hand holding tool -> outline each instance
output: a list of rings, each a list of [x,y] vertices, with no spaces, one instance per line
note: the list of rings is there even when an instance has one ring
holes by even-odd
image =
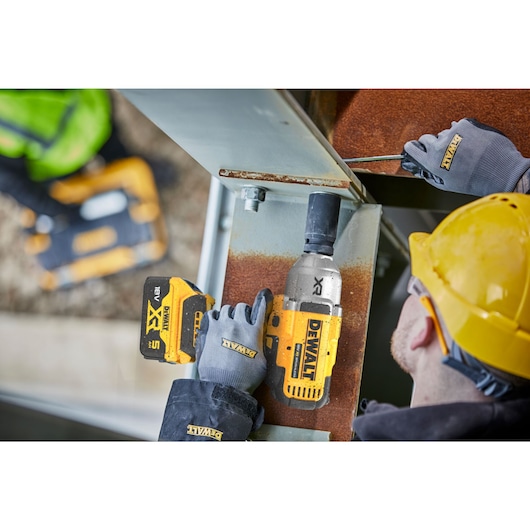
[[[401,160],[404,158],[404,154],[397,154],[393,155],[388,155],[372,156],[366,157],[350,158],[346,158],[342,160],[346,163],[354,163],[375,162],[382,161]]]
[[[340,272],[333,260],[333,255],[341,200],[339,195],[317,192],[309,196],[305,233],[304,252],[288,273],[284,293],[274,297],[271,304],[272,293],[267,289],[259,292],[252,308],[245,304],[237,304],[235,308],[223,306],[220,311],[210,311],[215,301],[191,283],[181,278],[150,277],[145,281],[140,349],[145,358],[174,363],[198,362],[198,372],[201,379],[229,384],[248,392],[252,392],[265,376],[263,369],[267,369],[266,382],[275,398],[288,406],[309,410],[322,407],[329,402],[330,379],[335,361],[342,320],[342,308],[340,304],[342,281]],[[230,349],[243,357],[227,356]]]
[[[416,140],[407,142],[404,147],[404,158],[401,164],[402,168],[425,180],[435,187],[444,190],[479,196],[483,196],[492,193],[513,191],[519,180],[530,167],[530,159],[523,157],[512,142],[500,131],[469,118],[465,118],[457,122],[452,122],[451,128],[443,131],[436,135],[426,134]]]

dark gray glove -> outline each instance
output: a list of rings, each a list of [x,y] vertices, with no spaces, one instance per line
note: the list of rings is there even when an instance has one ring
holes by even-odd
[[[197,338],[196,345],[197,369],[200,380],[231,386],[247,393],[252,394],[265,378],[267,367],[266,359],[264,355],[264,329],[272,307],[273,295],[269,289],[264,289],[257,294],[252,308],[246,304],[240,303],[234,307],[227,305],[223,306],[220,311],[214,310],[209,311],[203,316]]]
[[[522,175],[530,168],[530,159],[523,157],[512,142],[500,131],[469,118],[465,118],[457,122],[452,122],[452,127],[435,135],[427,134],[422,136],[417,140],[407,142],[402,153],[404,157],[401,163],[402,168],[423,179],[439,189],[479,196],[484,196],[492,193],[513,191]]]

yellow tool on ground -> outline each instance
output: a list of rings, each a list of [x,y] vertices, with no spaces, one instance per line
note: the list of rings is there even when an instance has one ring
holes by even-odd
[[[98,171],[76,175],[52,183],[49,194],[59,202],[80,207],[80,219],[70,225],[51,228],[43,233],[38,226],[46,216],[37,216],[32,210],[24,209],[22,224],[28,234],[25,245],[26,252],[35,256],[43,270],[40,279],[41,288],[48,290],[71,286],[94,278],[98,278],[158,261],[164,256],[167,250],[166,228],[160,206],[158,193],[151,168],[142,158],[132,157],[110,163]]]
[[[290,407],[308,410],[319,408],[328,403],[332,370],[335,363],[342,318],[341,296],[342,282],[340,271],[333,261],[333,247],[336,236],[341,197],[327,193],[312,193],[309,198],[305,235],[304,252],[289,271],[284,294],[275,296],[271,313],[265,329],[265,353],[268,363],[267,383],[274,398]],[[186,363],[195,361],[195,341],[203,313],[212,308],[215,302],[211,296],[204,294],[192,283],[177,277],[150,278],[145,281],[142,313],[140,351],[145,358],[174,363]]]

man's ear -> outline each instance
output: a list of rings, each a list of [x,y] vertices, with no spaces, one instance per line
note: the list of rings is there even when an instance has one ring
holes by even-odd
[[[411,350],[415,350],[419,347],[426,347],[434,339],[436,334],[433,319],[429,316],[423,316],[420,321],[422,323],[418,327],[416,334],[412,337],[410,345]]]

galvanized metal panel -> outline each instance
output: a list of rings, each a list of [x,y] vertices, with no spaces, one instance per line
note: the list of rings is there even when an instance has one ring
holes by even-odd
[[[248,89],[244,90],[233,89],[209,90],[169,89],[165,90],[149,89],[123,89],[121,93],[209,172],[217,176],[222,168],[231,168],[253,172],[292,175],[349,180],[348,169],[321,138],[308,120],[304,119],[294,101],[289,100],[277,90]]]

